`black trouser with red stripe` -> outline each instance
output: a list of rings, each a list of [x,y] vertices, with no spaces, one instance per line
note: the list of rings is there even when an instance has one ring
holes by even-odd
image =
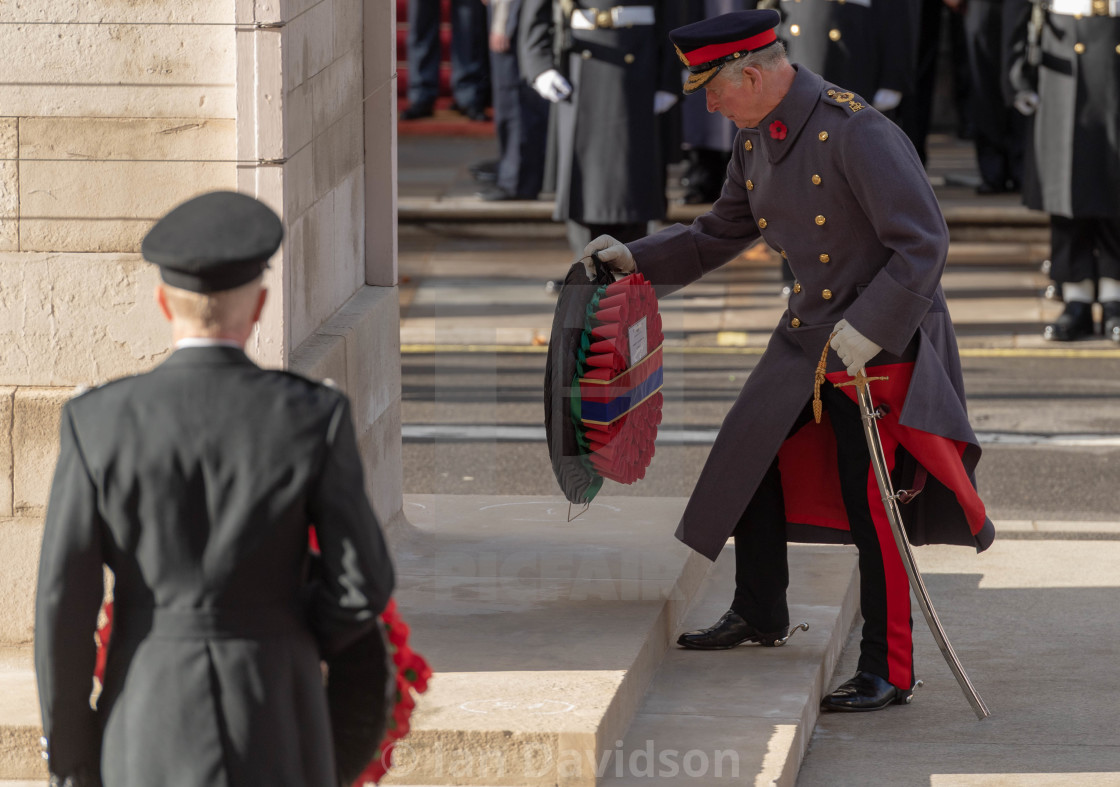
[[[858,407],[846,394],[826,382],[821,387],[821,396],[836,438],[841,488],[853,540],[859,552],[860,600],[864,621],[858,670],[874,673],[902,689],[910,689],[913,683],[912,630],[909,583],[885,516],[872,516],[871,504],[883,509],[873,470]],[[778,462],[775,458],[735,529],[736,589],[732,609],[762,632],[775,632],[789,625],[786,591],[789,579],[787,560],[784,501]],[[808,404],[791,431],[796,432],[813,417]]]

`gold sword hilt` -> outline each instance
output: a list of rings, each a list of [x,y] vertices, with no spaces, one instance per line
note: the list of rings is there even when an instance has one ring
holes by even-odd
[[[814,394],[812,404],[815,423],[820,424],[823,411],[823,405],[820,398],[820,387],[826,380],[827,357],[831,346],[831,340],[837,333],[833,332],[827,340],[815,371],[814,380]],[[866,390],[868,383],[873,381],[888,380],[886,376],[869,377],[865,376],[862,367],[852,380],[834,385],[833,387],[856,386],[858,390]]]

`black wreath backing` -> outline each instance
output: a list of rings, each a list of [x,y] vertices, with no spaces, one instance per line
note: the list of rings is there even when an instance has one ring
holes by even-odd
[[[601,486],[602,478],[590,465],[578,443],[576,429],[571,414],[571,391],[576,371],[578,351],[586,320],[586,308],[599,287],[614,282],[612,274],[596,259],[596,280],[589,282],[582,262],[573,263],[565,278],[557,302],[549,345],[544,380],[544,412],[547,443],[555,476],[566,498],[573,504],[589,503]]]

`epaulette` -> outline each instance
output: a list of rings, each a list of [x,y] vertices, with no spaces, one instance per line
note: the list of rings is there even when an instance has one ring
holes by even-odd
[[[857,100],[861,97],[849,91],[841,91],[829,88],[825,94],[826,98],[824,103],[831,103],[839,107],[847,107],[851,112],[846,114],[853,114],[867,107],[861,100]]]

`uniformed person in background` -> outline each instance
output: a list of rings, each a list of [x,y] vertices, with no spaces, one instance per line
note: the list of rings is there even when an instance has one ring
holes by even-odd
[[[826,79],[871,100],[871,105],[882,112],[892,111],[913,88],[915,67],[918,18],[916,0],[781,0],[780,6],[783,18],[779,33],[786,46],[789,60],[806,66]]]
[[[948,230],[921,163],[904,133],[857,94],[828,82],[805,66],[790,65],[776,36],[777,12],[756,10],[733,13],[677,29],[670,34],[690,72],[684,91],[706,90],[709,109],[732,119],[739,130],[723,194],[708,212],[688,226],[677,225],[627,245],[605,236],[586,247],[618,272],[640,271],[663,296],[726,264],[759,238],[787,258],[798,280],[768,346],[725,419],[679,525],[676,537],[711,560],[735,537],[736,587],[730,610],[712,627],[680,635],[680,646],[703,650],[730,648],[749,641],[772,646],[788,634],[786,540],[856,543],[859,553],[861,609],[865,620],[857,675],[823,698],[825,710],[866,711],[909,700],[914,685],[909,586],[883,510],[852,388],[833,387],[867,366],[870,376],[886,364],[904,402],[894,412],[913,442],[888,455],[896,464],[896,484],[925,490],[902,509],[913,543],[956,543],[984,550],[993,539],[992,526],[977,495],[972,473],[981,452],[967,418],[956,340],[940,282],[948,247]],[[814,423],[810,408],[817,362],[830,342],[829,376],[819,392],[831,427]],[[940,464],[927,461],[929,446],[944,447]]]
[[[646,234],[649,221],[663,219],[666,209],[666,169],[669,153],[658,117],[676,105],[680,66],[666,38],[678,4],[669,0],[626,0],[601,10],[585,0],[523,0],[519,39],[522,73],[539,94],[553,103],[556,203],[553,219],[567,222],[569,244],[576,252],[601,233],[632,241]]]
[[[1004,50],[1007,43],[1003,30],[1004,0],[969,0],[964,5],[965,38],[969,61],[971,114],[974,124],[974,144],[980,179],[976,192],[983,195],[1020,191],[1023,177],[1023,164],[1026,124],[1021,114],[1013,108],[1006,65],[1008,60]]]
[[[218,191],[187,201],[160,220],[142,242],[142,253],[162,272],[156,298],[171,327],[176,350],[153,371],[106,384],[73,399],[62,408],[60,452],[45,520],[36,604],[35,661],[51,784],[190,787],[348,785],[376,753],[385,722],[389,670],[378,619],[393,590],[394,572],[382,533],[365,496],[363,474],[347,397],[335,389],[287,372],[260,369],[242,351],[266,302],[261,275],[282,240],[282,223],[272,210],[249,196]],[[95,660],[94,634],[103,594],[103,565],[113,573],[114,616],[103,685],[94,710],[90,702]],[[321,554],[313,578],[308,529],[314,525]],[[325,689],[321,660],[331,669]]]
[[[1120,343],[1120,57],[1120,0],[1006,0],[1007,26],[1015,46],[1010,69],[1017,110],[1034,118],[1032,140],[1026,161],[1037,179],[1037,187],[1024,188],[1025,205],[1051,214],[1051,278],[1059,285],[1066,308],[1055,322],[1044,327],[1044,339],[1068,342],[1095,334],[1093,302],[1101,304],[1103,335]]]
[[[523,79],[517,49],[517,33],[520,17],[521,0],[484,0],[489,7],[490,30],[489,36],[490,66],[495,128],[500,155],[494,165],[494,181],[492,186],[482,189],[479,194],[485,201],[518,200],[535,200],[542,190],[545,164],[545,141],[547,137],[549,103],[537,94]]]

